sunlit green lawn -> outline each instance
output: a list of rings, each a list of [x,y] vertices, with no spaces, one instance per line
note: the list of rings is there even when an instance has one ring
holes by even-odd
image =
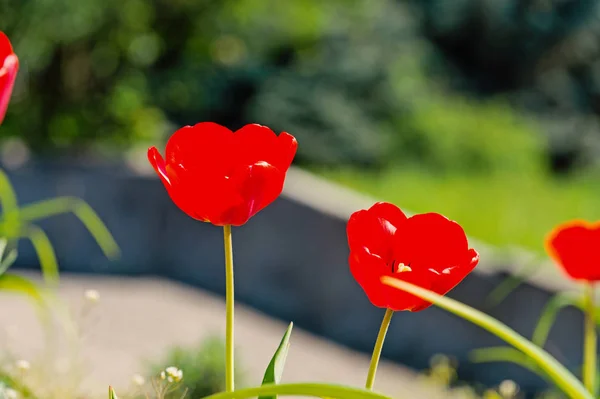
[[[411,212],[439,212],[459,222],[470,236],[498,246],[517,245],[539,252],[543,252],[543,240],[550,229],[556,224],[573,218],[600,219],[600,182],[591,178],[552,179],[547,177],[529,176],[488,177],[478,176],[440,176],[420,171],[391,171],[380,173],[369,173],[357,170],[345,169],[316,171],[321,175],[379,199],[389,201]]]

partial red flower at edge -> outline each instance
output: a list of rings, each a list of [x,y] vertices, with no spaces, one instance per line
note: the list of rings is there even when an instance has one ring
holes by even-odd
[[[562,224],[555,227],[548,236],[545,243],[546,250],[551,257],[559,264],[566,275],[575,280],[595,282],[600,280],[600,222],[593,223],[582,220],[574,220]]]
[[[246,125],[235,132],[215,123],[203,122],[192,126],[186,126],[176,131],[167,142],[165,159],[154,146],[148,150],[148,158],[176,205],[192,218],[219,226],[228,225],[240,226],[246,223],[250,218],[270,204],[281,194],[286,174],[296,153],[297,141],[293,136],[287,133],[282,133],[278,136],[268,127],[255,124]]]
[[[426,213],[407,217],[396,205],[380,202],[373,205],[370,209],[357,211],[350,218],[347,225],[347,233],[350,250],[349,263],[351,272],[370,300],[375,306],[396,311],[421,311],[432,304],[398,289],[384,285],[381,281],[381,277],[386,276],[397,278],[443,295],[452,289],[474,269],[480,258],[475,250],[469,248],[467,238],[461,226],[438,213]]]
[[[4,33],[0,31],[0,125],[4,118],[12,92],[19,65],[17,56],[14,54],[12,46],[8,38]]]

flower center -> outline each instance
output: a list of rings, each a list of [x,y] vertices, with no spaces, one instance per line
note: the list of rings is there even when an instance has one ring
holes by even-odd
[[[396,264],[396,261],[392,261],[391,265],[392,273],[396,273],[411,272],[412,270],[410,266],[400,262]]]

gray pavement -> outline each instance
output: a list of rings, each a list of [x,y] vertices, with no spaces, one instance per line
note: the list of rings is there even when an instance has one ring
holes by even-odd
[[[0,334],[4,361],[11,363],[18,359],[28,359],[32,365],[27,377],[51,396],[60,395],[62,399],[73,397],[103,397],[108,385],[114,385],[125,397],[133,374],[143,371],[144,359],[157,360],[173,345],[193,345],[211,334],[224,332],[224,301],[219,297],[172,282],[156,279],[63,275],[59,290],[59,296],[63,307],[53,306],[69,312],[73,324],[56,322],[66,317],[62,311],[55,311],[54,327],[44,329],[31,303],[25,298],[6,293],[0,293]],[[318,381],[361,386],[364,382],[370,358],[295,328],[283,378],[284,382]],[[260,383],[263,372],[287,325],[239,304],[236,308],[235,331],[237,346],[248,381]],[[445,392],[432,386],[412,371],[385,361],[380,366],[375,389],[398,398],[436,399],[450,397]],[[84,299],[84,291],[95,288],[100,294],[100,300],[94,306]],[[81,395],[72,395],[76,389]]]

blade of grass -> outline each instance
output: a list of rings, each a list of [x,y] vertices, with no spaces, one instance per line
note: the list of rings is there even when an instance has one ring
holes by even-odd
[[[362,389],[329,384],[315,383],[295,383],[293,384],[283,384],[277,385],[273,384],[252,388],[242,389],[231,392],[224,392],[215,394],[205,397],[205,399],[240,399],[251,398],[259,396],[274,396],[278,395],[323,397],[339,399],[391,399],[390,397]]]
[[[293,328],[293,323],[291,322],[285,332],[282,339],[271,360],[265,372],[262,385],[273,384],[279,384],[281,379],[290,344],[291,333]],[[273,395],[271,396],[260,396],[259,399],[274,399],[277,397]]]
[[[10,250],[7,255],[2,258],[2,256],[0,253],[0,275],[4,274],[15,261],[17,257],[17,251],[15,250]]]
[[[549,382],[551,382],[546,374],[544,374],[542,370],[531,361],[531,359],[522,352],[512,347],[500,346],[502,347],[496,347],[482,348],[471,351],[469,355],[470,360],[475,363],[504,362],[510,362],[518,365],[534,373]]]
[[[384,276],[381,281],[387,285],[409,293],[434,304],[490,332],[516,348],[531,358],[533,362],[548,375],[556,385],[573,399],[593,399],[591,393],[587,391],[580,381],[552,356],[504,324],[484,313],[455,300],[437,294],[433,292],[395,278]]]
[[[561,309],[568,306],[574,306],[583,309],[583,303],[582,298],[579,298],[570,293],[558,293],[548,301],[545,306],[532,336],[532,342],[541,347],[545,346],[548,337],[551,329]]]
[[[56,215],[72,212],[85,226],[94,238],[104,253],[109,258],[115,258],[119,256],[120,252],[119,247],[111,233],[91,206],[84,201],[80,199],[72,197],[60,197],[54,199],[46,200],[27,205],[21,207],[19,214],[20,220],[25,223],[30,222]]]
[[[43,298],[42,291],[36,284],[29,280],[21,276],[14,274],[10,273],[6,273],[0,276],[0,291],[6,291],[18,293],[27,295],[31,298],[36,302],[40,304],[43,302]]]
[[[51,243],[45,232],[40,227],[30,224],[20,238],[26,238],[30,240],[37,254],[40,261],[40,265],[44,279],[47,284],[54,285],[58,283],[59,277],[58,265],[55,253]]]

